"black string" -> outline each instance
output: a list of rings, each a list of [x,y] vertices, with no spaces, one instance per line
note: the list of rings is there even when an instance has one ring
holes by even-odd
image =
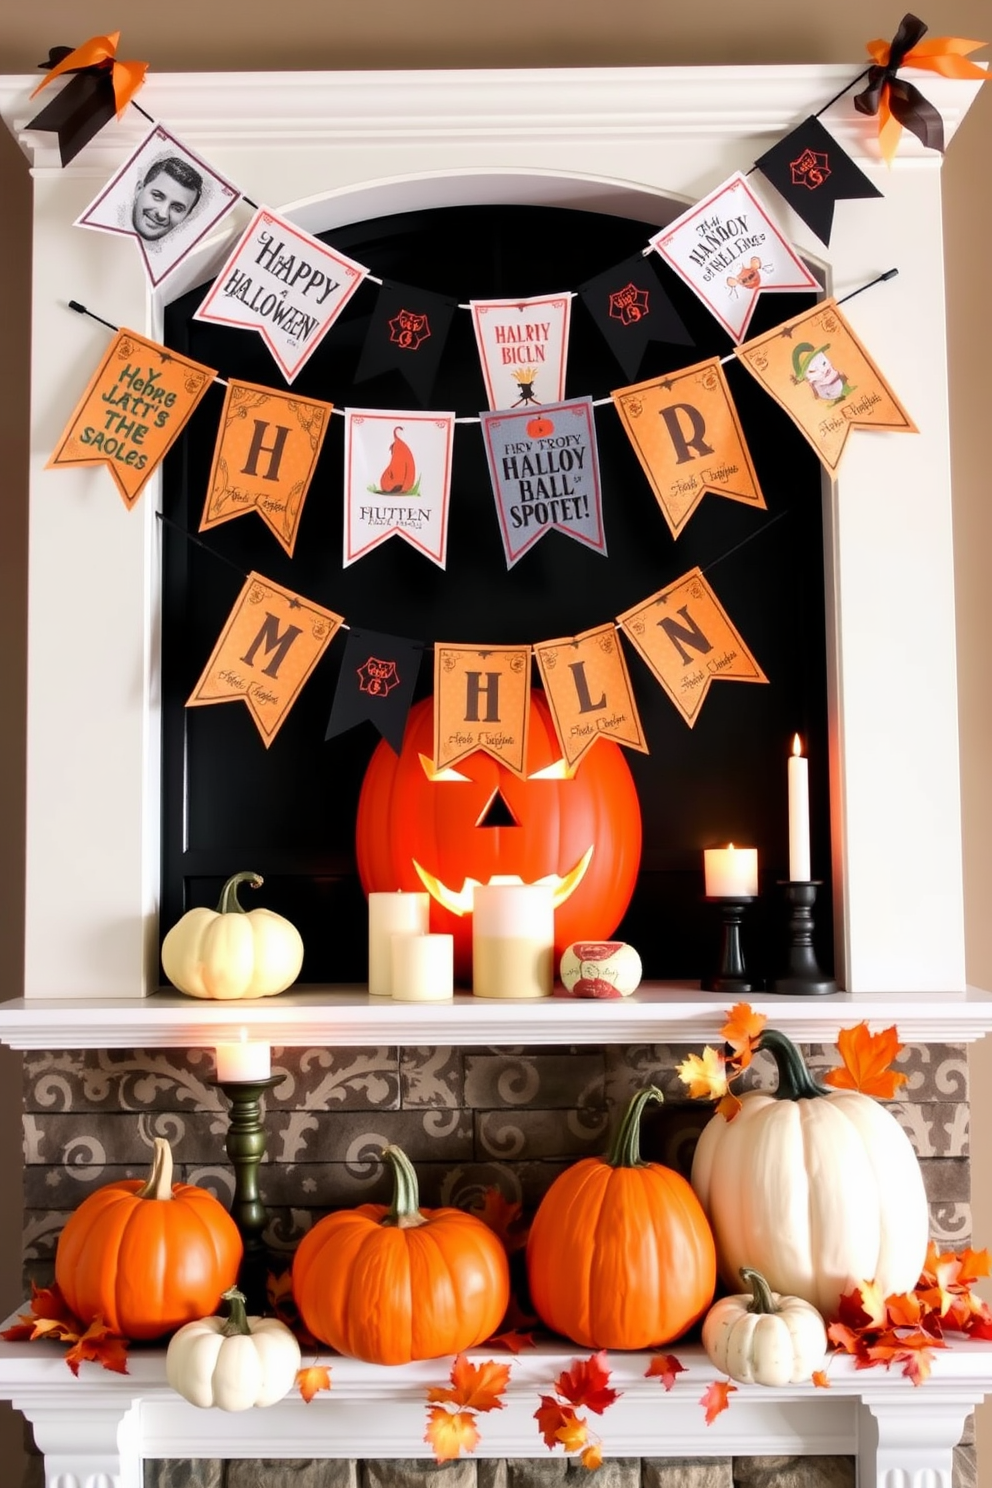
[[[789,511],[783,511],[771,518],[760,527],[722,554],[701,568],[700,572],[705,574],[730,557],[756,538],[764,534],[767,530],[785,517],[789,515]]]
[[[837,301],[839,305],[847,302],[859,294],[879,283],[891,280],[898,275],[899,269],[894,267],[884,272],[871,281],[848,293]]]
[[[249,579],[249,575],[235,563],[224,555],[218,552],[179,524],[166,516],[160,511],[156,511],[155,516],[160,522],[169,527],[212,556],[235,570],[245,582]]]
[[[871,67],[867,67],[853,79],[816,112],[812,117],[818,118],[847,92],[868,75]]]

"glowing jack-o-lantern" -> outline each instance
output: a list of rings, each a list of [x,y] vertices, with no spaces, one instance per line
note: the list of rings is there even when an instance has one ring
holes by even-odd
[[[440,773],[433,769],[433,700],[428,698],[411,709],[400,756],[383,740],[368,765],[359,801],[356,832],[358,870],[364,891],[428,890],[431,930],[455,934],[456,974],[465,978],[471,965],[471,916],[473,887],[492,882],[550,883],[554,889],[556,952],[578,939],[607,939],[619,923],[633,893],[640,861],[641,819],[635,786],[621,748],[608,739],[599,739],[572,771],[566,767],[543,693],[532,692],[527,778],[520,778],[481,750]]]

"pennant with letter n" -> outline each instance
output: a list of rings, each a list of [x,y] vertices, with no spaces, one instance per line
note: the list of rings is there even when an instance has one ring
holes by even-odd
[[[271,743],[344,618],[253,572],[249,576],[225,624],[211,656],[186,706],[191,707],[242,700],[247,706],[267,748]]]
[[[756,166],[822,242],[829,246],[836,202],[846,200],[881,197],[882,193],[856,164],[815,116],[810,116],[792,132],[757,159]]]
[[[434,772],[449,768],[479,749],[487,753],[522,778],[526,773],[530,701],[530,646],[482,647],[458,644],[435,643],[434,694]]]
[[[764,683],[768,680],[698,566],[641,604],[619,616],[617,621],[691,728],[695,723],[712,682],[720,680]]]
[[[406,721],[411,704],[423,649],[422,645],[411,640],[371,631],[352,629],[348,632],[345,649],[324,740],[333,738],[366,720],[370,720],[398,755],[401,750]]]
[[[46,468],[106,463],[128,510],[133,507],[143,488],[184,427],[216,376],[215,371],[126,329],[120,330],[99,364],[48,461]]]
[[[610,622],[575,637],[535,644],[534,651],[566,764],[572,769],[599,738],[606,738],[646,753],[647,747],[632,692],[628,671],[614,623]]]

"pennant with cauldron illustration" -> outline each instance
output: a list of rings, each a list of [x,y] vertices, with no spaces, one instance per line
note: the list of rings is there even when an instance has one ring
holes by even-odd
[[[132,508],[147,481],[177,438],[216,376],[215,371],[126,329],[120,329],[110,345],[69,420],[45,468],[106,463],[128,509]]]
[[[756,166],[823,243],[829,246],[836,201],[880,197],[881,193],[814,115],[810,116],[796,129],[757,159]]]
[[[736,343],[744,338],[760,293],[820,288],[816,280],[780,233],[739,171],[649,240],[651,245],[699,297]]]
[[[636,378],[647,346],[652,341],[689,346],[695,342],[681,320],[648,258],[640,253],[580,285],[578,292],[628,378]]]
[[[605,555],[606,550],[593,400],[587,397],[532,410],[506,411],[480,414],[506,560],[508,569],[547,532],[555,528]]]
[[[618,622],[690,727],[694,726],[712,682],[719,680],[766,683],[767,679],[698,566],[646,601],[619,616]]]
[[[400,751],[424,646],[411,640],[371,631],[350,629],[348,636],[324,740],[338,736],[366,720],[370,720],[398,755]]]
[[[493,410],[557,403],[564,400],[571,305],[571,294],[562,294],[519,301],[500,300],[469,301],[489,406]]]
[[[230,380],[226,394],[200,528],[203,532],[255,509],[292,558],[302,510],[332,413],[331,404],[302,398],[262,386]]]
[[[253,572],[248,577],[186,707],[203,706],[242,700],[247,706],[265,744],[268,748],[344,618]]]
[[[359,382],[391,370],[399,370],[416,396],[425,404],[430,399],[444,348],[457,305],[456,301],[412,287],[393,283],[384,283],[379,290],[376,306],[372,314],[354,380]]]
[[[440,567],[445,568],[449,510],[454,413],[350,409],[346,410],[345,455],[345,506],[343,566],[347,567],[396,533]]]
[[[672,533],[677,538],[707,491],[759,508],[766,507],[734,402],[718,357],[612,393],[612,399]]]
[[[644,753],[648,752],[616,627],[610,622],[577,636],[534,644],[534,651],[562,751],[569,768],[573,768],[599,738],[606,738]]]
[[[477,750],[485,751],[520,777],[525,776],[529,722],[531,647],[481,647],[437,642],[435,646],[434,707],[434,772],[450,768]]]
[[[739,359],[797,425],[831,473],[836,472],[850,431],[856,427],[916,433],[916,427],[834,301],[829,298],[802,315],[735,349]]]

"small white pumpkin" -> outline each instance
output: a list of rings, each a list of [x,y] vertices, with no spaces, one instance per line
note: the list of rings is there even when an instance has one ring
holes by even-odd
[[[702,1343],[712,1364],[738,1382],[780,1387],[809,1380],[814,1370],[822,1364],[827,1345],[826,1328],[821,1314],[802,1298],[773,1293],[762,1275],[751,1268],[741,1267],[741,1279],[753,1291],[722,1298],[713,1305],[702,1324]]]
[[[201,906],[191,909],[169,930],[162,944],[162,962],[165,973],[177,989],[189,995],[205,999],[230,1000],[271,996],[284,990],[297,979],[303,960],[303,941],[297,929],[287,919],[263,907],[246,912],[236,897],[239,883],[248,882],[253,889],[262,885],[263,877],[250,871],[234,874],[223,887],[216,912]]]
[[[229,1317],[211,1316],[184,1324],[171,1339],[166,1353],[166,1374],[169,1385],[195,1406],[234,1412],[271,1405],[282,1399],[292,1387],[301,1364],[300,1346],[289,1328],[277,1319],[246,1316],[244,1295],[234,1287],[222,1295],[229,1305]]]

